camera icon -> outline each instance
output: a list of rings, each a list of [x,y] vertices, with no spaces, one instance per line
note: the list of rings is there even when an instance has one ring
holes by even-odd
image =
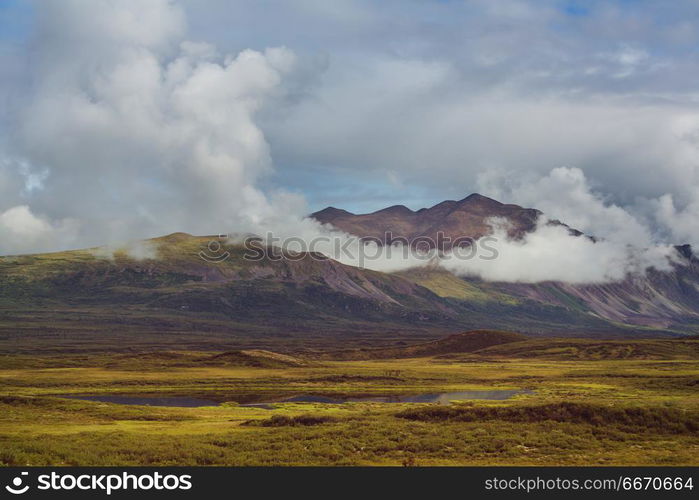
[[[20,476],[15,477],[12,481],[12,484],[5,487],[7,491],[13,494],[18,495],[26,493],[29,489],[29,484],[22,487],[23,481],[23,476],[28,476],[28,472],[21,472]]]

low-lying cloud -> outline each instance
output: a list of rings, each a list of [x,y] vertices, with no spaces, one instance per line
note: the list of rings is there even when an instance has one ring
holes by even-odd
[[[563,226],[549,224],[546,218],[542,217],[534,231],[517,240],[509,238],[505,229],[496,227],[492,235],[497,241],[493,245],[497,250],[497,259],[472,259],[464,260],[448,256],[440,261],[440,265],[457,275],[478,277],[490,281],[533,283],[545,281],[560,281],[576,284],[605,283],[624,280],[629,276],[643,276],[648,268],[670,271],[672,262],[676,261],[674,249],[670,246],[656,246],[645,248],[610,240],[594,240],[586,236],[574,236]]]

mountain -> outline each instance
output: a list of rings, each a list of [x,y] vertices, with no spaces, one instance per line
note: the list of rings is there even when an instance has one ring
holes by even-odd
[[[631,276],[620,282],[582,285],[559,282],[523,283],[487,282],[474,278],[459,278],[445,271],[432,268],[412,269],[398,273],[403,277],[423,286],[441,296],[471,302],[476,300],[516,303],[537,303],[547,307],[555,306],[560,307],[571,313],[575,312],[607,321],[611,324],[633,326],[658,330],[668,330],[691,333],[699,331],[699,262],[694,256],[675,266],[671,272],[648,270],[646,276]]]
[[[472,278],[460,278],[434,267],[423,267],[401,272],[401,276],[425,287],[442,297],[471,302],[476,301],[508,303],[531,302],[560,307],[614,323],[661,329],[696,331],[699,326],[699,262],[688,245],[676,246],[678,263],[670,273],[650,269],[644,277],[633,276],[616,283],[585,285],[575,285],[559,282],[546,282],[534,284],[514,283],[488,283]],[[499,202],[478,194],[473,194],[459,201],[446,201],[431,207],[414,211],[402,206],[393,206],[370,214],[356,215],[346,211],[331,207],[311,215],[315,219],[362,238],[370,238],[388,243],[387,233],[393,238],[402,236],[411,242],[424,238],[436,242],[440,233],[454,240],[458,238],[477,239],[492,232],[490,221],[494,218],[506,219],[509,224],[509,236],[517,239],[534,229],[541,212],[537,210]],[[566,226],[572,235],[593,239],[557,220],[549,223]],[[448,249],[448,245],[437,245],[441,249]]]
[[[0,257],[0,352],[71,351],[174,349],[210,349],[223,350],[260,349],[294,351],[308,349],[386,347],[433,340],[458,331],[484,329],[518,331],[533,336],[555,336],[626,337],[680,334],[683,330],[641,328],[610,322],[583,309],[528,298],[493,284],[468,282],[446,273],[424,269],[413,273],[390,274],[355,268],[315,254],[295,254],[293,259],[251,261],[244,258],[245,247],[223,241],[220,251],[228,257],[219,261],[205,260],[200,255],[216,237],[200,237],[179,233],[144,242],[151,256],[137,259],[120,250],[112,255],[99,248],[46,254]]]
[[[419,241],[421,248],[425,246],[447,250],[455,243],[469,244],[471,241],[492,233],[491,221],[493,218],[506,219],[508,223],[508,233],[510,237],[517,238],[534,229],[538,218],[542,214],[539,210],[501,203],[493,199],[475,193],[459,201],[448,200],[431,207],[413,211],[402,205],[393,206],[368,214],[355,215],[345,210],[329,207],[310,216],[322,223],[331,225],[343,231],[357,236],[386,244],[398,238],[404,238],[412,244]],[[571,229],[576,235],[582,233]],[[561,224],[557,220],[553,224]]]
[[[144,242],[153,255],[145,259],[136,259],[121,250],[112,256],[99,249],[0,258],[0,350],[38,347],[59,344],[66,350],[81,350],[88,343],[95,348],[149,347],[214,348],[254,348],[294,346],[298,339],[336,345],[338,335],[357,343],[366,337],[390,338],[403,335],[431,339],[436,332],[450,332],[459,322],[454,312],[429,290],[400,276],[359,269],[317,255],[303,254],[291,259],[265,259],[258,262],[244,259],[246,249],[240,245],[223,243],[220,252],[228,257],[220,261],[206,260],[200,256],[217,237],[199,237],[179,233]]]
[[[107,350],[248,350],[297,351],[320,349],[394,348],[438,339],[455,332],[480,329],[518,332],[533,337],[581,337],[602,338],[680,336],[699,332],[699,263],[689,247],[678,247],[678,259],[685,259],[673,272],[650,271],[647,276],[603,285],[573,285],[555,282],[533,284],[484,282],[473,278],[462,279],[439,268],[427,266],[391,274],[348,266],[318,254],[296,253],[279,260],[268,255],[257,261],[245,259],[246,247],[214,237],[178,233],[142,242],[139,259],[122,250],[88,249],[45,254],[0,257],[0,352],[68,351],[81,352]],[[393,207],[362,217],[337,209],[326,209],[315,216],[360,236],[404,229],[411,236],[433,236],[442,231],[449,235],[480,236],[491,217],[507,217],[515,237],[533,229],[538,212],[474,195],[457,202],[449,201],[415,212],[403,207]],[[221,259],[206,256],[215,247]]]

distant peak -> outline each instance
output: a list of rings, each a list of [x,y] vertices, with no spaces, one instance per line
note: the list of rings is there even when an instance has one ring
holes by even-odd
[[[338,217],[343,216],[353,216],[354,214],[348,211],[330,206],[326,208],[310,215],[321,222],[328,222]]]
[[[352,213],[348,211],[343,209],[339,209],[335,207],[329,206],[322,210],[315,213],[321,214],[319,213],[326,213],[330,214],[333,213],[344,214],[348,214],[353,215]]]
[[[457,203],[456,201],[452,200],[445,200],[429,208],[424,208],[419,211],[427,210],[431,210],[437,208],[451,207]]]
[[[478,193],[474,193],[459,201],[459,203],[463,203],[467,202],[472,203],[488,203],[493,204],[502,205],[502,203],[496,200],[482,195]]]
[[[389,207],[373,212],[375,214],[415,214],[412,210],[407,207],[403,205],[396,205]]]

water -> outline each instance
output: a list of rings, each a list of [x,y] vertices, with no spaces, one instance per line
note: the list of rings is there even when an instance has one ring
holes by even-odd
[[[342,404],[356,402],[389,403],[435,403],[448,406],[452,401],[471,400],[505,400],[519,394],[532,394],[530,390],[487,390],[485,391],[469,391],[426,393],[410,395],[371,396],[339,398],[316,395],[298,395],[290,397],[277,399],[267,399],[260,397],[260,402],[243,404],[240,406],[268,409],[272,409],[274,403],[309,403]],[[220,402],[204,399],[189,397],[148,396],[90,395],[60,395],[65,398],[128,405],[138,405],[168,407],[194,407],[219,406]]]
[[[384,396],[380,397],[371,397],[355,399],[349,401],[392,403],[436,403],[444,405],[448,404],[452,401],[469,400],[505,400],[519,394],[531,394],[533,391],[523,390],[489,390],[485,391],[467,391],[436,393],[427,393],[416,395]]]

